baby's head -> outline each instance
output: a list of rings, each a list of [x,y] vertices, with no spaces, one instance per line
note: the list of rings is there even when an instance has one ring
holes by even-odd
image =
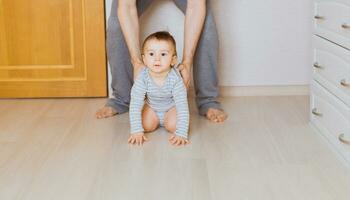
[[[152,72],[159,73],[165,72],[169,71],[171,67],[175,65],[177,61],[176,44],[174,39],[169,32],[163,31],[159,31],[161,32],[156,32],[148,36],[144,41],[142,47],[142,58],[144,63]]]

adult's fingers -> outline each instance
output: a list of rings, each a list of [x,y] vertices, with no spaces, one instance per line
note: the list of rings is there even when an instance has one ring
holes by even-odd
[[[186,84],[186,89],[188,90],[190,86],[190,82],[189,80]]]
[[[184,67],[184,66],[181,62],[177,67],[177,69],[181,71]]]

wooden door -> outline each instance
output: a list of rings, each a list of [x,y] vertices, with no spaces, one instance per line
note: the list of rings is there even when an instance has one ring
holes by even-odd
[[[0,0],[0,97],[16,97],[20,98],[31,97],[95,97],[107,95],[105,44],[104,1],[96,0]]]

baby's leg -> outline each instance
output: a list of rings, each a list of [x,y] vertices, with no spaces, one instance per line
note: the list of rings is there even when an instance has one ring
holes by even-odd
[[[146,104],[145,103],[142,113],[142,124],[145,131],[146,132],[151,132],[155,130],[159,125],[159,120],[155,112],[151,107]]]
[[[177,108],[173,107],[171,109],[167,111],[164,117],[164,125],[166,129],[167,130],[171,133],[175,133],[176,129],[176,117],[177,119],[176,113],[176,109]]]

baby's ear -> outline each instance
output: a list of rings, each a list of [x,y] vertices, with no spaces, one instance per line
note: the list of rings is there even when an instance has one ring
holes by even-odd
[[[175,65],[177,62],[177,56],[175,55],[173,55],[171,65],[174,66],[175,66]]]

